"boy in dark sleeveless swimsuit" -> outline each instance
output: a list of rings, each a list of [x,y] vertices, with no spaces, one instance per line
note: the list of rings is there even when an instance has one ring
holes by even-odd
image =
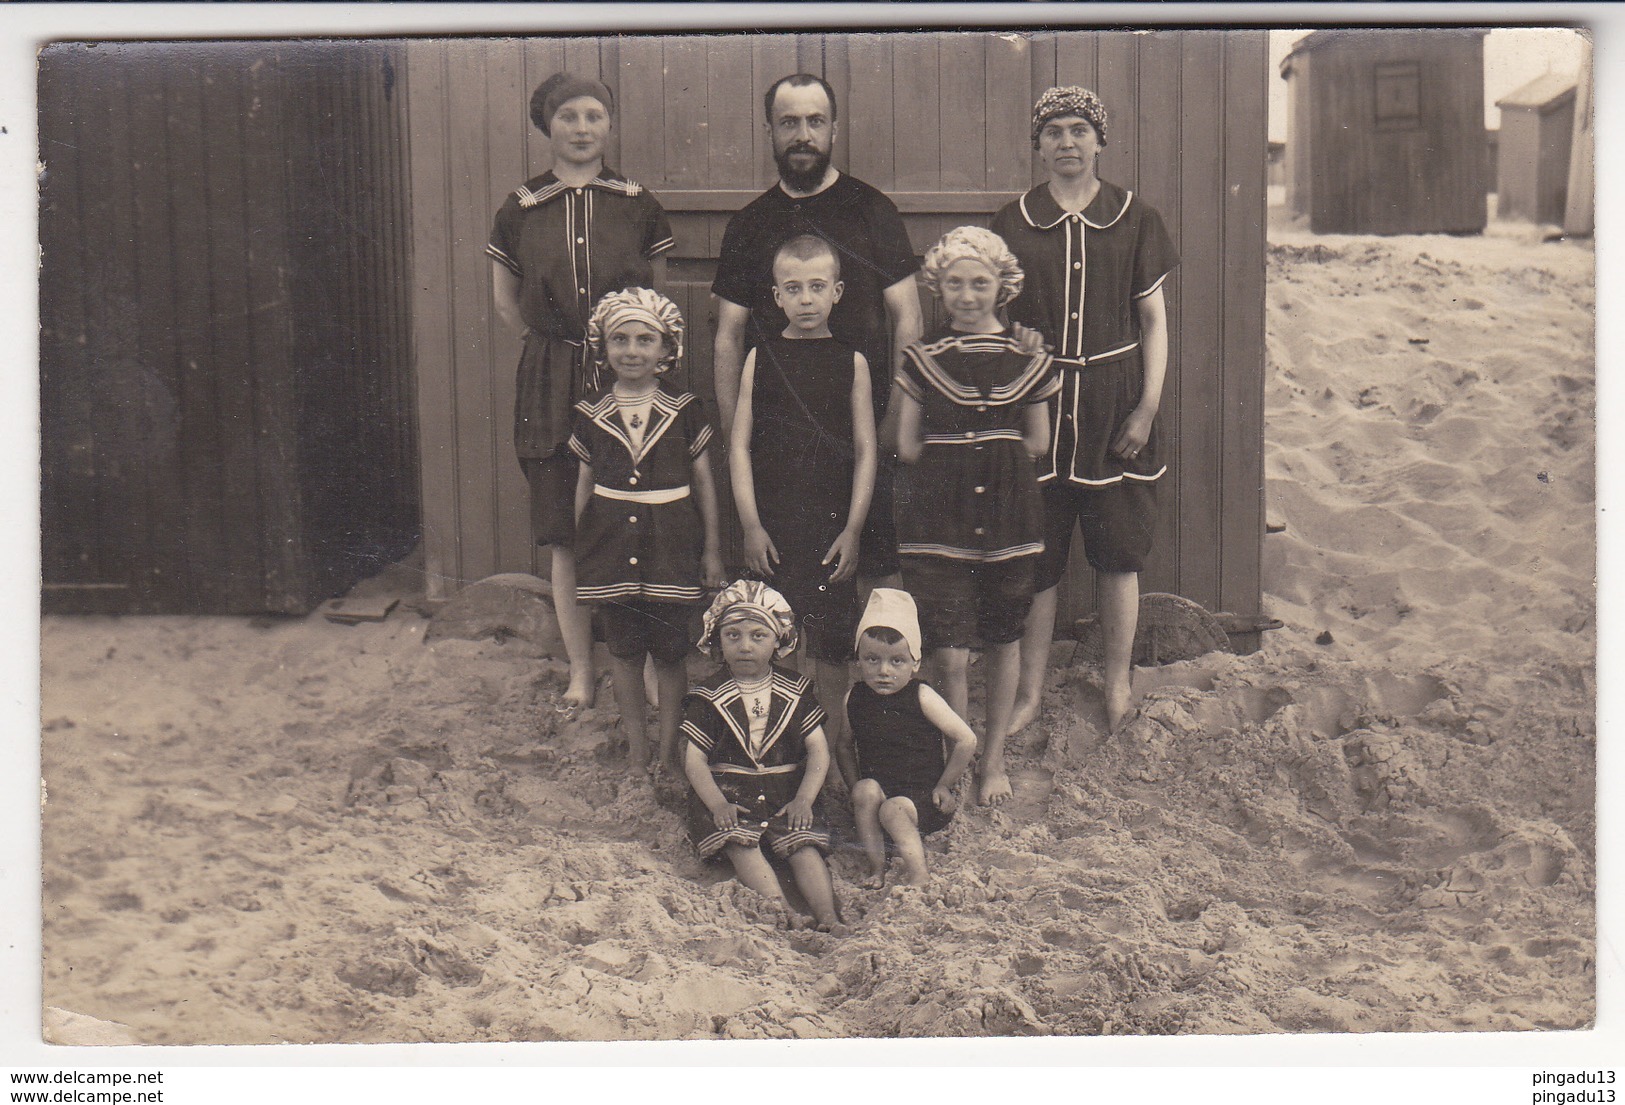
[[[907,883],[923,886],[928,880],[922,837],[947,826],[958,804],[952,790],[967,769],[976,750],[976,735],[935,690],[912,678],[920,666],[921,636],[915,602],[906,591],[875,587],[858,626],[856,644],[862,682],[853,685],[846,700],[848,738],[837,744],[837,761],[850,789],[858,837],[869,861],[870,874],[864,885],[876,889],[884,884],[887,835],[903,861]],[[944,743],[952,746],[945,756]]]
[[[774,296],[788,323],[780,335],[759,342],[745,358],[731,438],[732,487],[743,531],[746,563],[754,578],[766,580],[787,599],[797,616],[804,652],[801,673],[813,677],[819,701],[830,719],[832,740],[840,739],[841,704],[850,681],[848,663],[858,610],[856,579],[860,541],[874,491],[877,455],[869,370],[865,357],[831,335],[829,313],[843,292],[840,263],[828,241],[804,234],[780,246],[773,264]]]

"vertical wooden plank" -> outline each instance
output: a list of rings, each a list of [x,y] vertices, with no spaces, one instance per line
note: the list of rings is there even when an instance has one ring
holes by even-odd
[[[761,129],[758,101],[752,82],[751,45],[749,39],[738,36],[715,36],[706,43],[706,99],[707,131],[706,138],[707,188],[756,188],[759,168],[755,158]],[[706,249],[710,248],[709,237],[705,236]]]
[[[851,174],[887,193],[897,188],[894,130],[893,46],[900,36],[853,34],[846,39],[849,79],[842,106],[842,134],[847,145]]]
[[[660,179],[646,181],[653,188],[697,188],[707,186],[709,160],[707,95],[709,87],[705,39],[697,36],[669,36],[663,44],[665,83],[663,102],[664,114],[665,172]]]
[[[1181,40],[1200,32],[1160,31],[1133,39],[1139,50],[1139,87],[1133,99],[1139,118],[1139,148],[1136,155],[1142,167],[1136,194],[1160,212],[1177,249],[1181,242],[1180,166],[1182,162],[1179,113],[1166,110],[1168,101],[1179,103],[1184,94]],[[1168,372],[1159,409],[1159,447],[1170,469],[1160,496],[1158,521],[1143,580],[1144,589],[1183,592],[1179,560],[1179,536],[1183,531],[1184,500],[1178,493],[1177,475],[1182,469],[1183,415],[1180,269],[1163,285],[1170,327]],[[1222,408],[1199,412],[1197,417],[1221,419]]]
[[[491,386],[488,413],[494,478],[493,525],[496,536],[495,564],[502,571],[529,571],[531,559],[528,488],[513,448],[510,430],[516,390],[516,366],[522,350],[519,339],[491,309],[487,313],[491,353]],[[525,132],[534,130],[525,117],[503,107],[515,103],[528,104],[524,49],[514,40],[501,40],[488,44],[487,97],[494,108],[485,124],[489,129],[490,187],[485,215],[487,228],[508,193],[525,178],[522,151]],[[470,248],[483,244],[483,239],[466,244]],[[484,268],[489,271],[489,261],[482,258]],[[586,72],[596,77],[596,68]]]
[[[462,576],[459,492],[461,484],[456,451],[456,354],[451,323],[452,316],[450,208],[451,204],[447,73],[450,44],[444,41],[411,41],[406,48],[405,77],[410,146],[413,359],[416,373],[427,594],[434,599],[447,598]]]
[[[226,580],[223,610],[238,611],[259,609],[264,568],[260,553],[261,505],[258,492],[258,428],[255,406],[255,372],[249,341],[248,245],[245,231],[247,190],[241,58],[202,49],[204,145],[189,155],[203,159],[207,205],[207,269],[210,297],[209,370],[217,383],[215,415],[219,422],[221,447],[216,474],[224,483],[221,516]]]
[[[1261,599],[1261,544],[1263,539],[1264,344],[1266,188],[1264,158],[1267,149],[1265,63],[1268,55],[1265,31],[1235,31],[1224,34],[1224,100],[1228,125],[1224,130],[1224,270],[1230,276],[1222,283],[1224,331],[1223,389],[1227,414],[1222,445],[1223,494],[1219,603],[1224,609],[1244,613],[1258,613]]]
[[[609,88],[616,101],[616,123],[611,132],[605,147],[606,163],[617,170],[621,170],[623,148],[622,139],[622,113],[621,72],[618,62],[619,53],[614,38],[582,39],[582,43],[591,42],[597,54],[598,76]]]
[[[1221,248],[1222,184],[1214,177],[1222,162],[1222,139],[1228,114],[1222,79],[1222,33],[1187,32],[1182,41],[1183,66],[1180,129],[1180,187],[1181,265],[1177,272],[1179,375],[1177,462],[1168,490],[1174,491],[1179,514],[1175,540],[1178,553],[1177,578],[1173,581],[1180,593],[1214,610],[1218,599],[1218,550],[1220,538],[1220,446],[1229,398],[1223,391],[1221,293],[1226,281],[1243,278],[1229,266]]]
[[[623,101],[619,114],[623,166],[618,166],[629,177],[658,190],[666,179],[664,120],[665,83],[663,76],[663,50],[660,38],[644,36],[628,36],[619,40],[619,82]]]
[[[451,205],[450,222],[453,329],[457,363],[456,443],[460,488],[458,524],[462,537],[464,582],[478,580],[496,571],[494,448],[498,432],[491,422],[494,363],[489,339],[491,282],[489,258],[483,253],[495,196],[502,190],[490,177],[490,136],[487,127],[492,112],[484,72],[491,59],[489,44],[477,40],[448,43],[448,98],[450,126]]]
[[[1099,170],[1102,177],[1131,190],[1138,188],[1140,122],[1138,116],[1142,110],[1148,115],[1157,114],[1160,102],[1142,103],[1139,98],[1138,61],[1138,39],[1143,37],[1130,32],[1100,31],[1098,42],[1098,67],[1096,91],[1105,103],[1108,113],[1108,146],[1100,156]]]
[[[751,50],[752,92],[749,105],[752,118],[756,125],[752,128],[753,144],[752,164],[756,173],[755,182],[758,188],[765,189],[777,182],[777,169],[773,159],[770,133],[767,127],[763,99],[768,88],[781,78],[797,73],[799,68],[795,35],[750,35]],[[845,103],[837,103],[837,119],[845,118]],[[839,164],[839,131],[837,137],[836,163]],[[838,85],[835,89],[839,101],[841,91]]]
[[[938,71],[939,35],[905,34],[892,37],[891,109],[896,140],[894,145],[895,187],[897,191],[936,190],[941,186],[941,147],[942,133]]]
[[[1090,31],[1066,31],[1055,34],[1056,74],[1053,83],[1057,85],[1080,85],[1098,91],[1098,44],[1101,37],[1108,32]]]
[[[259,511],[256,554],[261,566],[260,593],[254,609],[298,614],[309,609],[311,585],[298,476],[305,450],[318,447],[298,439],[290,315],[285,309],[264,310],[264,306],[289,303],[287,243],[290,239],[288,136],[283,125],[285,113],[295,107],[281,93],[284,58],[281,48],[245,45],[239,58],[244,110],[238,121],[244,144],[245,205],[243,227],[247,306],[248,370],[251,381],[254,469]],[[357,265],[353,232],[336,246],[353,275]],[[353,286],[340,301],[352,326],[358,312]]]
[[[517,117],[524,144],[525,168],[521,177],[510,184],[510,189],[549,170],[553,162],[551,142],[531,121],[529,112],[531,95],[547,78],[565,67],[563,42],[556,38],[528,37],[518,41],[524,69],[522,96],[509,108]],[[617,112],[616,125],[612,131],[612,138],[620,131],[621,113]],[[609,164],[619,168],[617,161],[609,160]],[[499,115],[504,106],[498,105]]]
[[[986,188],[997,191],[1026,191],[1034,182],[1031,163],[1030,118],[1033,99],[1027,95],[1033,82],[1033,55],[1031,39],[1022,34],[1001,33],[984,36],[985,68],[982,96],[986,112]]]
[[[95,449],[94,387],[88,372],[90,322],[86,304],[92,272],[87,257],[100,243],[95,238],[96,226],[84,217],[84,192],[94,190],[93,174],[81,172],[81,163],[97,149],[80,131],[94,129],[93,104],[84,46],[65,44],[45,48],[40,57],[40,157],[44,164],[41,217],[41,463],[42,574],[45,584],[128,584],[128,578],[105,563],[100,553],[101,492]],[[77,595],[64,591],[60,597],[63,608],[74,609]]]
[[[981,191],[986,187],[990,161],[988,119],[987,54],[990,35],[963,32],[932,35],[938,42],[937,73],[941,136],[937,187],[946,190]]]
[[[1059,59],[1061,36],[1053,32],[1039,32],[1032,35],[1032,72],[1025,118],[1030,147],[1030,124],[1032,108],[1045,90],[1062,82],[1059,76]],[[1046,174],[1037,152],[1034,148],[1030,155],[1031,180],[1033,184],[1045,179]]]

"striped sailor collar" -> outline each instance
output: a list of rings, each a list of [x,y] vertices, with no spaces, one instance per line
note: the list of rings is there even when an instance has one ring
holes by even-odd
[[[803,680],[787,673],[774,666],[771,671],[767,722],[760,748],[753,753],[750,740],[750,725],[743,688],[731,677],[713,687],[704,686],[690,690],[709,699],[746,755],[758,766],[787,731],[795,708],[810,690]]]
[[[650,454],[675,420],[674,416],[693,400],[692,393],[674,394],[658,386],[651,394],[652,398],[648,424],[640,447],[634,449],[632,441],[621,424],[618,405],[611,386],[595,397],[580,401],[576,406],[589,418],[622,445],[633,458],[634,463],[639,463]]]
[[[1133,192],[1101,179],[1099,190],[1094,198],[1078,215],[1082,222],[1095,229],[1105,229],[1115,224],[1126,214],[1133,197]],[[1070,213],[1063,210],[1056,202],[1046,182],[1038,185],[1025,194],[1019,202],[1022,215],[1029,225],[1037,229],[1051,229],[1067,218]]]
[[[549,171],[519,187],[514,193],[522,208],[533,208],[574,189],[559,181],[553,171]],[[599,174],[583,186],[619,195],[636,196],[643,193],[642,186],[622,176],[605,165]]]

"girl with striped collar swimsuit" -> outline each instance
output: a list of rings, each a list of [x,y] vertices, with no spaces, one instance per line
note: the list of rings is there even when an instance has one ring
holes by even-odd
[[[905,587],[917,599],[925,648],[933,653],[945,699],[959,717],[967,717],[969,648],[978,640],[987,648],[987,708],[978,773],[978,801],[995,805],[1012,795],[1003,757],[1016,688],[1018,645],[1033,592],[1033,566],[1044,547],[1042,510],[1033,461],[1049,443],[1048,401],[1058,388],[1047,352],[1026,353],[1000,322],[996,312],[1020,292],[1023,273],[1003,241],[985,229],[964,226],[951,231],[926,254],[921,280],[942,300],[952,320],[949,329],[932,340],[909,344],[896,382],[900,397],[898,455],[910,468],[897,496],[897,527]]]
[[[694,394],[663,389],[659,378],[681,357],[684,326],[676,305],[651,290],[635,288],[603,296],[590,318],[586,334],[597,359],[613,369],[614,384],[577,404],[569,449],[580,462],[576,489],[578,594],[580,601],[602,609],[607,648],[612,658],[613,686],[634,769],[647,766],[646,699],[641,673],[646,656],[653,660],[658,691],[660,765],[677,773],[680,704],[686,685],[690,611],[704,596],[703,586],[723,583],[715,491],[707,450],[714,434]]]

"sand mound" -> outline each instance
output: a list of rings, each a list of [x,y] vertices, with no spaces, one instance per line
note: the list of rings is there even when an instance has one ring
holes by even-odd
[[[570,720],[552,708],[565,671],[519,636],[423,641],[427,623],[403,603],[386,622],[345,627],[315,619],[51,618],[44,624],[45,994],[51,1004],[117,1023],[142,1042],[421,1041],[1510,1029],[1585,1026],[1595,1005],[1590,253],[1503,236],[1484,239],[1285,239],[1270,251],[1269,508],[1287,531],[1266,538],[1267,610],[1288,623],[1254,656],[1219,654],[1137,673],[1140,715],[1115,738],[1101,733],[1096,676],[1059,647],[1041,722],[1011,742],[1016,799],[1001,810],[967,809],[935,844],[929,887],[863,891],[851,852],[833,862],[850,937],[823,936],[694,859],[676,814],[624,771],[608,705]]]

